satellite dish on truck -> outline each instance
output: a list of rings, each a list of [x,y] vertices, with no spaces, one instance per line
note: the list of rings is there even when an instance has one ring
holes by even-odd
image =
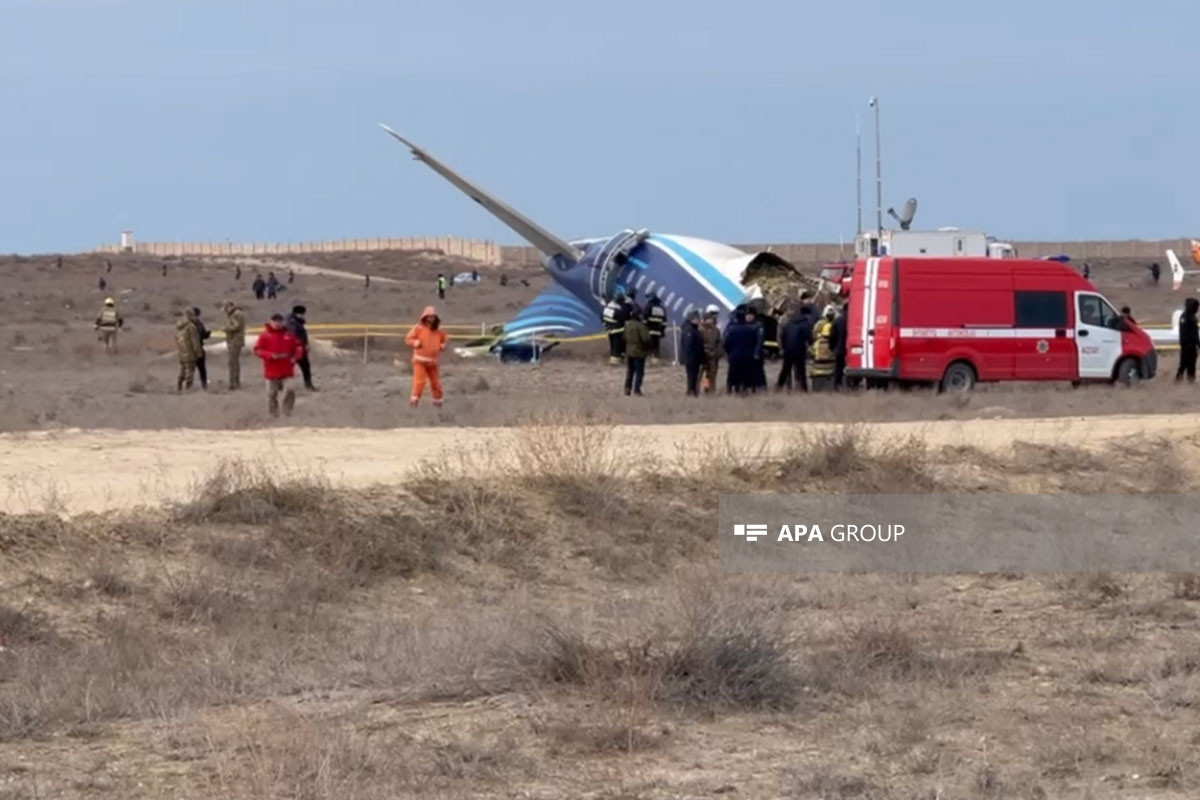
[[[917,209],[917,198],[911,197],[905,204],[902,214],[898,215],[893,207],[888,209],[888,214],[894,218],[899,223],[901,230],[909,231]]]

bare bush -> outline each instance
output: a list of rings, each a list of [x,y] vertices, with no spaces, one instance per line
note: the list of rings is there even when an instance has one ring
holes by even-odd
[[[0,604],[0,645],[13,645],[37,642],[46,640],[49,636],[48,622],[43,614],[35,610],[29,609],[19,609],[8,605]]]
[[[897,493],[928,491],[935,487],[936,482],[930,468],[930,456],[925,442],[914,436],[897,439],[877,439],[864,427],[856,424],[801,432],[786,450],[778,466],[778,479],[788,483],[798,483],[801,488],[815,482],[823,488],[837,488],[856,492]]]
[[[281,518],[327,511],[339,499],[327,481],[310,473],[289,471],[264,464],[252,464],[236,460],[221,461],[215,471],[194,485],[191,498],[175,508],[175,516],[179,521],[192,523],[217,522],[259,524]]]

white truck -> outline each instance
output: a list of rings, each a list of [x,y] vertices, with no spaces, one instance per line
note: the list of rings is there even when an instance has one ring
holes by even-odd
[[[1010,259],[1018,257],[1013,244],[998,241],[981,231],[973,231],[956,228],[940,228],[936,230],[902,230],[864,231],[855,238],[855,256],[860,259],[883,256],[979,257]]]

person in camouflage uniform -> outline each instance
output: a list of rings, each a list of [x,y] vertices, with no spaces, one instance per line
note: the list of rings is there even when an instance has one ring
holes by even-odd
[[[243,311],[231,301],[226,301],[223,307],[228,320],[224,329],[227,344],[229,372],[229,389],[233,390],[241,388],[240,377],[240,356],[244,347],[246,322]]]
[[[189,389],[193,386],[197,360],[202,352],[202,344],[194,313],[189,307],[176,323],[176,344],[180,362],[180,369],[177,381],[177,391],[181,392],[185,387]]]

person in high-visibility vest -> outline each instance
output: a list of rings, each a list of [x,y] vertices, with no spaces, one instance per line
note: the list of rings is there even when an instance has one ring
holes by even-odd
[[[812,333],[812,357],[810,368],[811,387],[813,391],[821,391],[831,389],[836,365],[836,354],[834,348],[834,323],[836,316],[836,308],[832,304],[826,306],[822,316],[814,325]]]
[[[628,317],[627,309],[623,293],[617,292],[605,306],[603,312],[603,322],[608,339],[610,352],[609,359],[609,365],[620,365],[625,352],[625,344],[623,335],[624,323]]]
[[[447,286],[447,281],[443,273],[439,273],[437,277],[437,290],[439,299],[444,299]]]
[[[116,352],[117,344],[117,332],[123,325],[123,320],[116,308],[115,300],[110,296],[105,301],[95,324],[99,339],[104,345],[106,352],[111,353]]]
[[[657,361],[661,356],[661,342],[665,331],[667,320],[667,311],[655,292],[649,292],[647,300],[647,305],[643,315],[651,337],[650,352],[652,363]]]

